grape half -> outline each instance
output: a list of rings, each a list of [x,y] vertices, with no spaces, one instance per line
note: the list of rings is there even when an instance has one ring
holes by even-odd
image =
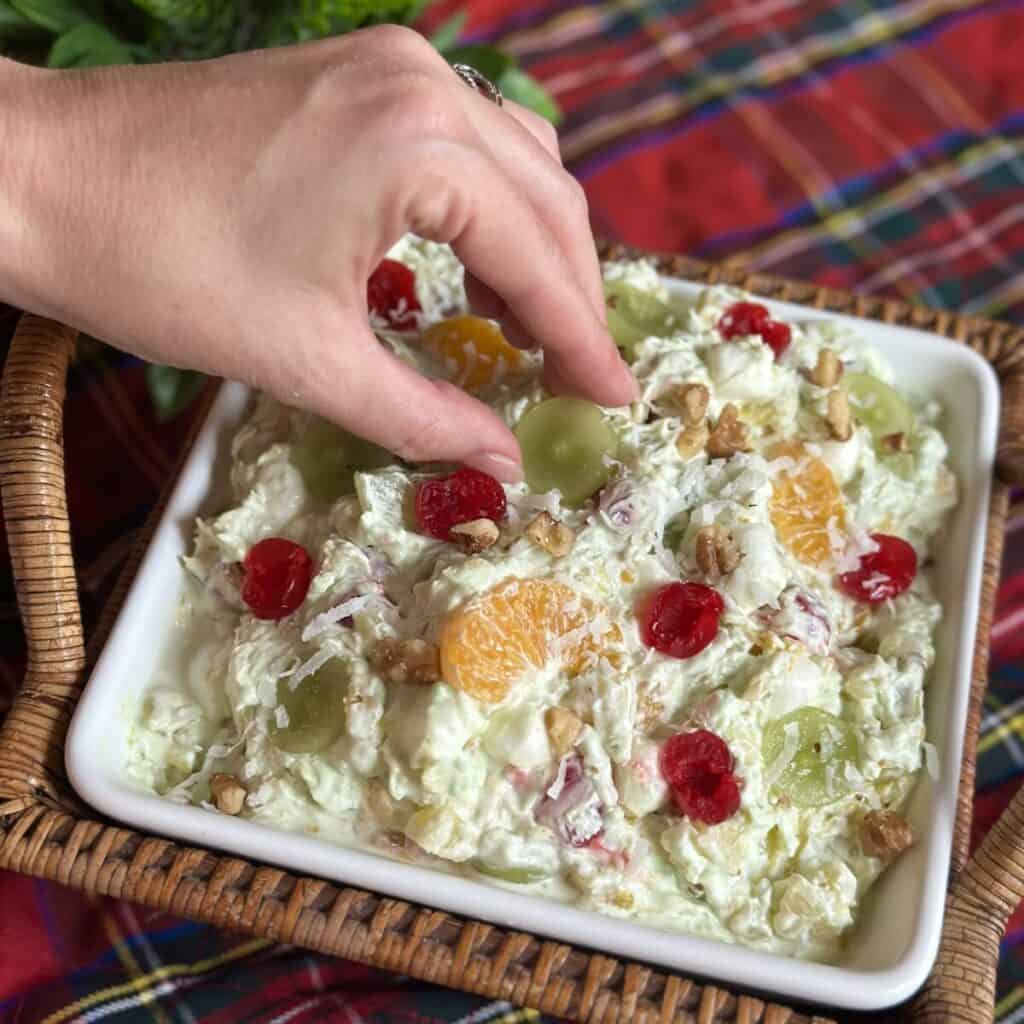
[[[291,449],[290,460],[302,476],[307,490],[316,501],[331,502],[344,495],[352,493],[354,488],[354,472],[358,470],[380,468],[394,461],[394,457],[386,450],[322,419],[314,418],[297,443]]]
[[[877,378],[865,373],[847,373],[840,381],[855,417],[871,431],[876,450],[890,470],[903,479],[909,479],[914,470],[914,456],[910,451],[891,452],[886,449],[883,439],[900,433],[909,440],[915,428],[915,418],[910,408],[901,396],[891,387]]]
[[[607,460],[617,453],[617,439],[599,407],[583,399],[567,397],[556,397],[540,403],[527,411],[514,430],[521,447],[526,481],[532,491],[541,493],[558,488],[566,505],[578,505],[597,491],[608,481],[610,470]]]
[[[342,733],[345,723],[342,699],[349,682],[349,674],[342,660],[334,659],[303,680],[292,691],[287,679],[280,680],[277,687],[277,702],[287,710],[289,724],[280,728],[272,718],[269,732],[272,740],[280,749],[293,754],[318,753],[334,743]]]
[[[472,861],[472,867],[480,874],[514,884],[533,884],[544,880],[550,877],[551,872],[541,868],[519,867],[500,868],[489,865],[480,859]]]
[[[906,402],[892,387],[874,376],[864,373],[846,373],[841,380],[841,385],[846,392],[852,410],[858,420],[869,428],[876,442],[887,436],[899,433],[910,434],[914,427],[914,416]]]
[[[629,285],[622,281],[611,281],[604,284],[608,328],[617,345],[630,358],[634,347],[649,336],[664,336],[678,330],[681,325],[682,316],[654,295]]]
[[[795,754],[772,784],[774,793],[787,796],[796,806],[808,808],[823,806],[836,801],[846,794],[850,787],[844,770],[848,764],[856,767],[859,751],[856,732],[849,723],[816,707],[806,706],[768,723],[765,727],[762,744],[762,755],[766,771],[771,769],[785,749],[787,725],[796,725],[798,732]]]

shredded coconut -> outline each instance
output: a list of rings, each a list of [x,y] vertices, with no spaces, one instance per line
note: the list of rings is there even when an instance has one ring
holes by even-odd
[[[375,595],[370,594],[354,595],[339,604],[315,616],[306,626],[301,635],[302,642],[307,642],[326,631],[333,625],[348,617],[362,612],[374,601]]]

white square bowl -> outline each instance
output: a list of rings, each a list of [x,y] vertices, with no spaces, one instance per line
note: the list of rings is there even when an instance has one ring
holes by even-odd
[[[919,842],[880,879],[869,895],[840,962],[833,965],[811,963],[611,917],[336,845],[324,840],[174,803],[141,789],[126,773],[127,741],[133,709],[171,642],[182,582],[178,560],[190,544],[194,517],[224,505],[229,438],[246,413],[250,394],[241,385],[224,385],[199,435],[73,718],[66,748],[66,765],[72,784],[82,798],[104,814],[137,828],[464,915],[731,984],[851,1009],[872,1010],[902,1002],[924,982],[934,960],[940,937],[979,605],[986,524],[998,426],[999,389],[993,369],[967,346],[921,331],[812,310],[783,302],[767,304],[790,320],[833,319],[853,327],[891,361],[903,389],[941,400],[945,413],[942,425],[962,494],[935,567],[935,586],[945,609],[926,700],[927,731],[940,752],[939,780],[921,777],[908,812]],[[695,284],[665,279],[670,290],[687,298],[699,291]]]

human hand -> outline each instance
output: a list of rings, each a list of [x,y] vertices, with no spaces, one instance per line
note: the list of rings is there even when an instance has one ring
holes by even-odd
[[[511,103],[500,109],[465,86],[426,41],[410,30],[387,25],[329,41],[200,63],[57,73],[4,64],[7,118],[28,111],[16,153],[0,157],[0,176],[12,182],[13,216],[0,237],[0,295],[31,310],[63,320],[153,361],[197,369],[247,382],[326,417],[410,460],[458,460],[507,480],[519,476],[519,449],[510,431],[483,404],[446,382],[428,381],[385,351],[368,328],[366,280],[391,245],[406,231],[451,244],[468,269],[470,296],[482,314],[503,317],[513,340],[533,339],[544,348],[546,382],[556,391],[575,391],[605,405],[623,405],[634,396],[633,380],[607,333],[599,272],[582,191],[561,166],[553,132],[545,121]]]

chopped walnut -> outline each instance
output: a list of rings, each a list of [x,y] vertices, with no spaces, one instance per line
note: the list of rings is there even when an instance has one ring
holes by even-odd
[[[479,518],[451,527],[450,534],[453,540],[468,554],[477,554],[492,547],[499,539],[500,531],[497,525],[489,518]]]
[[[737,407],[732,403],[728,403],[723,408],[714,429],[710,434],[707,441],[707,451],[714,458],[728,458],[737,452],[750,450],[749,427],[739,419]]]
[[[689,459],[703,450],[709,439],[709,432],[705,423],[684,427],[677,436],[676,447],[681,457]]]
[[[385,785],[378,780],[371,780],[368,784],[365,796],[366,807],[378,820],[386,828],[392,828],[401,827],[408,816],[408,810],[404,812],[398,801],[393,798]]]
[[[648,692],[638,693],[638,716],[643,726],[645,732],[649,732],[662,721],[664,714],[664,707],[662,703],[652,697]]]
[[[910,824],[900,816],[891,812],[874,810],[867,813],[862,821],[860,835],[862,848],[868,856],[878,857],[884,860],[892,860],[914,844],[914,835]]]
[[[811,382],[822,388],[832,388],[837,384],[844,371],[843,364],[835,352],[827,347],[819,351],[816,366],[807,373]]]
[[[375,666],[386,680],[396,683],[429,684],[437,682],[441,677],[439,651],[437,645],[421,639],[396,640],[386,639],[378,644],[375,653]]]
[[[531,543],[556,557],[567,555],[571,550],[575,542],[575,534],[571,529],[553,517],[547,511],[542,511],[529,523],[525,530],[525,535]]]
[[[881,445],[884,450],[891,453],[906,452],[909,448],[909,443],[905,434],[901,432],[891,434],[881,437]]]
[[[557,757],[561,758],[573,748],[582,730],[583,723],[576,715],[565,709],[553,706],[548,708],[545,713],[544,719],[549,738]]]
[[[234,775],[223,773],[216,773],[211,777],[210,786],[212,801],[217,810],[228,815],[238,815],[243,808],[247,794],[247,790]]]
[[[733,571],[739,563],[740,553],[729,533],[718,524],[699,528],[696,537],[696,561],[701,572],[712,579],[716,579]]]
[[[832,436],[835,440],[846,441],[852,437],[852,419],[849,405],[845,391],[835,387],[828,395],[825,420]]]
[[[698,383],[688,383],[673,392],[673,398],[681,410],[681,415],[684,423],[689,427],[703,425],[706,417],[709,400],[709,393],[707,387]]]

